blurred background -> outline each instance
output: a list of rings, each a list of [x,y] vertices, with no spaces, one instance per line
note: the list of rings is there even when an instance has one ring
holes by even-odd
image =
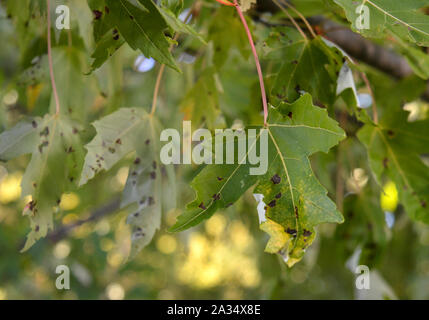
[[[30,225],[21,213],[27,201],[20,197],[20,182],[30,157],[24,156],[0,165],[0,299],[353,299],[357,298],[404,299],[429,299],[429,227],[411,221],[397,202],[396,186],[388,181],[381,196],[374,199],[384,213],[380,228],[386,239],[382,250],[372,248],[376,257],[371,266],[371,290],[355,290],[357,258],[373,226],[365,221],[348,220],[341,226],[325,225],[318,228],[318,235],[302,261],[289,270],[280,257],[263,252],[269,236],[260,230],[255,199],[250,191],[234,205],[226,210],[217,212],[211,219],[192,229],[178,234],[170,234],[165,230],[174,224],[176,216],[194,194],[189,184],[199,169],[191,166],[177,168],[176,186],[166,189],[175,205],[164,214],[162,227],[153,240],[133,261],[127,261],[130,245],[130,231],[125,222],[128,212],[116,211],[82,224],[75,223],[93,216],[94,210],[119,197],[125,183],[131,158],[125,159],[108,172],[104,172],[76,192],[64,194],[60,205],[61,213],[55,216],[56,233],[41,240],[28,252],[19,253]],[[49,111],[50,93],[45,56],[46,40],[39,17],[26,21],[19,15],[10,15],[0,3],[0,131],[11,127],[25,115],[40,116]],[[124,106],[139,106],[149,109],[159,64],[124,45],[102,68],[84,80],[69,84],[72,92],[85,88],[96,93],[78,97],[84,104],[89,122]],[[225,72],[219,74],[224,89],[218,100],[223,116],[219,120],[220,127],[260,122],[260,110],[257,80],[253,65],[243,58],[239,50],[233,49],[227,58]],[[186,108],[179,112],[180,101],[193,82],[194,64],[201,63],[193,39],[180,39],[187,44],[176,49],[174,54],[183,71],[181,75],[167,68],[160,94],[159,115],[164,123],[177,128],[186,115]],[[364,149],[354,137],[345,142],[353,152],[353,163],[345,159],[344,169],[346,194],[362,190],[374,184],[368,172]],[[335,199],[335,177],[337,160],[334,153],[317,155],[312,158],[313,167],[331,197]],[[82,48],[91,44],[91,36],[84,37],[82,25],[69,35],[81,59],[80,76],[89,70],[90,57]],[[71,290],[57,290],[55,285],[57,265],[67,265],[71,271]],[[428,107],[420,101],[407,106],[419,117],[426,117]],[[82,10],[79,14],[90,22],[93,16],[82,0],[69,2]],[[204,21],[212,13],[202,10],[198,29],[207,30]],[[57,34],[57,46],[66,46],[70,38],[63,34]],[[375,72],[372,76],[388,88],[389,79]],[[266,31],[255,25],[254,30],[259,37],[266,35]],[[359,84],[359,93],[366,94],[364,84]],[[89,126],[85,133],[89,138],[94,133]],[[236,81],[238,73],[242,81]]]

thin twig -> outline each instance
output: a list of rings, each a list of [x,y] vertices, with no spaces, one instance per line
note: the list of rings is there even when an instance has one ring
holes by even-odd
[[[260,85],[263,105],[264,115],[264,126],[268,125],[267,124],[268,112],[268,107],[266,94],[263,76],[262,71],[259,60],[254,43],[252,36],[244,16],[239,5],[238,4],[237,0],[234,0],[234,4],[239,15],[246,32],[248,37],[249,43],[251,47],[255,62],[259,78]]]
[[[51,83],[55,101],[56,107],[56,114],[57,116],[60,112],[60,104],[54,76],[52,57],[51,40],[51,30],[50,9],[50,0],[47,0],[47,28],[48,28],[47,32],[47,36],[48,54],[49,68]]]
[[[281,3],[285,5],[296,13],[303,21],[314,38],[318,37],[317,36],[312,27],[308,21],[305,17],[305,16],[300,13],[297,9],[286,1],[284,0],[280,0]],[[275,0],[272,1],[276,2]]]
[[[151,114],[149,115],[153,116],[156,110],[158,97],[162,78],[165,70],[165,64],[162,64],[158,72],[153,95],[152,105],[151,110]],[[183,23],[187,23],[189,18],[192,14],[196,2],[195,2],[190,9],[186,16]],[[173,39],[173,42],[176,42],[179,36],[179,33],[176,33]],[[169,52],[173,51],[174,45],[175,44],[171,44],[169,48]]]
[[[343,156],[343,147],[344,141],[341,141],[338,146],[337,153],[337,159],[336,182],[336,201],[337,207],[340,212],[343,212],[344,186],[344,179]],[[341,111],[339,118],[340,126],[345,130],[347,123],[347,114],[345,111]]]
[[[307,39],[307,37],[306,35],[294,18],[293,18],[285,8],[281,6],[279,2],[277,0],[273,0],[273,1],[287,16],[291,21],[295,27],[300,33],[303,37],[305,39]]]
[[[75,222],[65,225],[59,228],[53,232],[48,235],[48,239],[52,242],[55,243],[63,239],[69,235],[73,230],[82,225],[91,222],[95,222],[109,215],[114,213],[120,209],[120,199],[115,199],[110,202],[106,204],[101,207],[94,210],[88,218],[75,221]]]
[[[160,86],[165,67],[165,64],[162,64],[159,70],[157,77],[154,91],[152,104],[151,111],[151,116],[153,116],[156,110],[157,102]]]
[[[373,101],[372,100],[372,105],[373,117],[375,124],[378,124],[378,116],[377,107],[374,94],[369,81],[365,73],[361,71],[360,74],[365,83],[367,88],[369,91]]]

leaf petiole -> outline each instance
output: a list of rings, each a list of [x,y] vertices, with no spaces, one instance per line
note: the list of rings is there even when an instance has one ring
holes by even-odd
[[[259,60],[254,43],[251,33],[244,16],[239,5],[237,0],[234,0],[234,5],[240,17],[242,23],[246,31],[246,33],[248,37],[249,43],[251,47],[255,62],[258,74],[260,85],[263,105],[264,115],[264,126],[267,126],[268,110],[266,94],[265,88],[262,71]]]

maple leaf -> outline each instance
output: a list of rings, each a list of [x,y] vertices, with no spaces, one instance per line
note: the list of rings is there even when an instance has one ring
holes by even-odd
[[[73,188],[81,168],[81,160],[83,156],[83,151],[77,129],[74,123],[62,115],[47,115],[43,118],[38,118],[20,123],[10,130],[3,132],[0,136],[0,160],[9,160],[23,154],[31,153],[31,160],[27,167],[22,180],[22,197],[31,195],[31,200],[26,206],[22,213],[30,218],[31,230],[22,251],[26,251],[39,239],[45,236],[53,227],[53,216],[55,209],[60,203],[61,196],[64,192]]]
[[[328,117],[326,110],[314,106],[310,95],[306,94],[292,104],[281,103],[270,112],[267,128],[269,138],[268,153],[268,170],[263,176],[249,175],[250,165],[243,159],[238,159],[237,164],[211,165],[205,168],[196,176],[191,185],[196,191],[196,199],[189,204],[170,231],[175,232],[182,231],[198,224],[213,215],[217,210],[228,207],[238,200],[245,191],[256,184],[255,193],[263,195],[266,204],[265,211],[266,220],[260,227],[270,233],[273,238],[267,247],[267,251],[282,254],[290,267],[302,258],[306,248],[310,245],[315,236],[315,226],[325,222],[339,223],[343,221],[342,215],[336,210],[336,206],[327,196],[327,192],[317,180],[312,171],[308,156],[319,151],[326,152],[345,137],[344,132],[337,126],[336,122]],[[256,148],[255,143],[248,148]],[[260,139],[261,132],[256,139]]]
[[[123,108],[93,123],[97,133],[93,140],[86,145],[87,153],[81,176],[80,185],[85,184],[97,174],[103,170],[108,170],[127,155],[134,154],[134,160],[130,167],[126,184],[122,195],[121,208],[126,208],[131,212],[126,222],[132,226],[132,244],[130,256],[132,259],[144,247],[150,242],[161,223],[162,201],[162,190],[169,190],[164,186],[161,190],[162,184],[161,164],[159,162],[159,138],[160,124],[156,118],[140,108]]]

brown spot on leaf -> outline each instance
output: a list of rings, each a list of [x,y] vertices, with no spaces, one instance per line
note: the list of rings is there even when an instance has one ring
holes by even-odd
[[[291,110],[288,114],[288,116],[291,120],[293,116],[293,115],[292,111]]]
[[[276,200],[273,200],[267,205],[272,208],[276,206]]]
[[[304,229],[303,232],[304,237],[308,237],[312,235],[312,232],[308,230]]]
[[[33,128],[37,128],[37,123],[34,119],[32,122],[32,126]]]
[[[150,178],[154,180],[155,178],[156,180],[156,171],[155,173],[154,171],[150,173]]]
[[[29,210],[35,213],[37,201],[33,200],[29,202],[28,205]]]
[[[113,148],[111,147],[110,147],[109,146],[108,151],[113,154],[117,151]]]
[[[290,234],[295,236],[297,234],[297,230],[289,228],[287,228],[286,233]]]
[[[102,19],[101,18],[103,13],[101,11],[97,10],[93,10],[94,18],[96,20]]]
[[[383,164],[384,168],[386,168],[387,170],[388,166],[389,160],[386,156],[383,160]]]
[[[155,202],[153,197],[149,197],[148,200],[148,205],[150,206],[154,204]]]
[[[223,178],[218,176],[217,179],[218,181],[222,181],[223,179]]]
[[[43,141],[38,147],[40,153],[41,153],[43,152],[43,148],[49,145],[48,141]]]
[[[46,127],[43,129],[44,130],[40,132],[40,136],[48,136],[49,134],[49,129],[50,128]]]
[[[282,195],[282,194],[280,191],[275,197],[275,198],[280,199]]]
[[[141,160],[141,159],[137,157],[134,161],[135,166],[136,165],[140,164]]]
[[[211,197],[215,200],[213,201],[220,200],[220,194],[218,193],[216,194],[215,194]]]
[[[198,207],[204,210],[206,210],[206,208],[203,203],[204,202],[201,202]]]
[[[279,184],[281,181],[281,177],[277,174],[275,174],[271,179],[272,183],[275,184]]]

